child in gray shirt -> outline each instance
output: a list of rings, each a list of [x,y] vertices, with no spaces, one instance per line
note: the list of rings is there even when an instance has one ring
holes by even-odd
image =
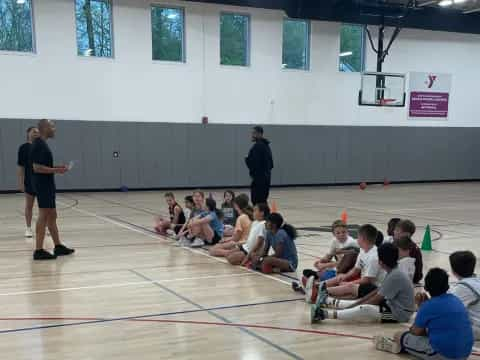
[[[415,310],[414,290],[413,285],[408,276],[398,269],[398,260],[399,256],[397,247],[390,243],[384,243],[378,249],[379,264],[387,273],[379,289],[356,301],[340,300],[328,297],[325,291],[321,291],[318,296],[316,304],[312,305],[311,312],[311,322],[316,323],[326,319],[334,319],[352,321],[392,323],[404,323],[409,321]]]

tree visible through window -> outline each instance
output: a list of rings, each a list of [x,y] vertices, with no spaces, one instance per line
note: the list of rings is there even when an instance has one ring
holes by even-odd
[[[305,20],[288,19],[284,19],[283,28],[283,43],[282,62],[283,68],[308,70],[309,66],[310,30],[310,22]]]
[[[75,10],[76,14],[77,54],[83,56],[112,57],[112,23],[111,0],[76,0]]]
[[[345,24],[341,26],[340,41],[339,68],[340,71],[349,72],[359,72],[363,71],[364,65],[364,48],[365,30],[363,25],[353,25]]]
[[[31,0],[0,0],[0,50],[8,51],[29,52],[33,52],[34,50],[32,19],[32,7]]]
[[[222,65],[226,65],[249,66],[249,16],[229,13],[222,13],[220,19],[220,62]]]
[[[180,62],[185,61],[184,54],[184,13],[183,9],[177,8],[167,8],[155,6],[152,6],[151,11],[152,37],[152,56],[153,60],[173,61]]]

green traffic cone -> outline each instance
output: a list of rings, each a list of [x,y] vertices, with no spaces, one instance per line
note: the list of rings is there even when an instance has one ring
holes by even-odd
[[[432,245],[431,234],[430,225],[427,225],[423,239],[421,246],[421,250],[426,251],[432,251]]]

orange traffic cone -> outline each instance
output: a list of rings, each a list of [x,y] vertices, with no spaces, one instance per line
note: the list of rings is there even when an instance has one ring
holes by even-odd
[[[344,210],[341,215],[341,219],[346,225],[348,221],[348,215],[346,211],[347,210]]]

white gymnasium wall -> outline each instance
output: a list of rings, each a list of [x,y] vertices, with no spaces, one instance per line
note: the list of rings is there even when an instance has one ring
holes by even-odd
[[[164,63],[151,61],[150,1],[136,0],[113,0],[114,46],[114,59],[83,58],[76,55],[74,0],[34,0],[34,8],[37,54],[25,55],[0,53],[1,82],[0,93],[0,118],[30,118],[47,117],[56,119],[81,120],[199,123],[203,115],[207,115],[212,123],[241,123],[336,125],[427,126],[477,127],[480,110],[474,106],[478,87],[474,80],[480,76],[476,59],[480,58],[480,36],[411,30],[404,30],[394,45],[383,70],[394,72],[425,71],[453,73],[454,78],[449,122],[407,121],[406,109],[382,109],[357,106],[360,74],[338,73],[339,23],[312,22],[311,57],[311,70],[307,71],[281,70],[282,12],[249,8],[241,8],[177,1],[157,2],[161,4],[186,7],[186,63]],[[251,14],[251,66],[247,68],[219,66],[219,13],[223,10],[235,10]],[[375,69],[375,55],[369,50],[367,57],[367,70]]]

